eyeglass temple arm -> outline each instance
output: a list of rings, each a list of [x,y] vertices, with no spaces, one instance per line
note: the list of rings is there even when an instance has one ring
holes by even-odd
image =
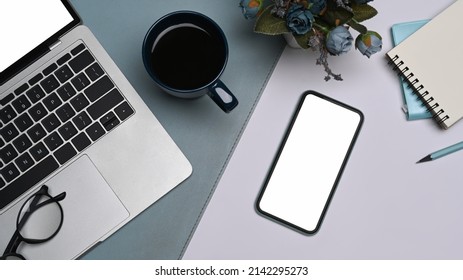
[[[32,209],[26,213],[19,223],[18,226],[21,228],[28,219],[31,213],[40,208],[48,204],[53,202],[57,202],[63,200],[66,196],[66,192],[62,192],[54,197],[51,197],[45,201],[37,205],[39,198],[40,200],[40,195],[48,195],[49,197],[48,191],[48,187],[44,185],[35,195],[31,203]],[[10,253],[15,252],[21,242],[19,235],[18,229],[16,229],[14,233],[7,246],[3,255]]]
[[[4,255],[11,253],[15,251],[19,245],[20,242],[18,229],[16,229],[7,246],[3,254]],[[31,205],[35,205],[37,204],[39,199],[40,199],[40,195],[48,194],[48,187],[44,184],[34,195],[34,197],[31,202]],[[22,219],[19,224],[21,226],[27,221],[28,217],[32,211],[29,211],[32,209],[28,209],[28,211]]]
[[[15,231],[6,248],[3,254],[4,255],[15,252],[21,242],[20,242],[18,230],[15,230]]]

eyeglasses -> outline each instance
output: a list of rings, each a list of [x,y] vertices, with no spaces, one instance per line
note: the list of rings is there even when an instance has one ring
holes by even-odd
[[[30,244],[37,244],[46,242],[52,239],[59,231],[63,223],[63,210],[59,202],[65,198],[66,194],[64,191],[53,198],[48,192],[48,187],[44,184],[38,191],[27,199],[20,209],[16,222],[16,229],[4,252],[3,256],[0,257],[0,260],[25,260],[24,256],[16,252],[20,244],[23,242]]]

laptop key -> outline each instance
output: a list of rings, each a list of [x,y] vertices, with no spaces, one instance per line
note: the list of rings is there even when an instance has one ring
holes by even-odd
[[[46,133],[42,126],[39,124],[37,124],[27,131],[27,133],[31,140],[35,143],[37,142],[44,137],[45,137]]]
[[[1,149],[0,152],[0,157],[5,164],[9,163],[10,162],[15,158],[19,155],[18,154],[11,144],[8,144],[8,145]]]
[[[110,79],[109,80],[108,76],[105,76],[99,80],[84,91],[85,94],[90,101],[93,102],[102,96],[114,87],[114,85]]]
[[[80,93],[70,101],[70,102],[72,106],[75,110],[76,112],[80,112],[82,110],[90,104],[88,100],[86,98],[82,93]]]
[[[64,55],[59,59],[57,61],[58,65],[62,65],[70,59],[71,59],[71,55],[68,53]]]
[[[39,103],[35,105],[35,106],[28,110],[28,111],[31,116],[36,122],[40,120],[44,117],[46,116],[47,112],[44,106],[40,103]]]
[[[37,83],[41,80],[43,79],[43,77],[42,73],[38,73],[37,75],[32,78],[28,81],[31,86],[35,85]]]
[[[53,71],[57,69],[58,66],[54,63],[51,64],[51,65],[44,69],[42,73],[46,76],[47,76],[53,72]]]
[[[18,113],[19,115],[32,105],[31,104],[30,101],[27,99],[25,95],[22,95],[20,96],[12,102],[13,107],[15,108]]]
[[[67,104],[65,104],[56,110],[56,113],[62,122],[65,122],[75,115],[75,112],[70,105],[66,103]]]
[[[19,169],[23,172],[30,168],[34,163],[33,159],[32,158],[28,153],[25,153],[19,157],[15,160],[15,162]]]
[[[81,71],[95,61],[95,60],[88,50],[86,50],[80,54],[69,62],[69,64],[74,72],[77,73]]]
[[[27,97],[28,96],[32,103],[35,103],[45,96],[45,94],[43,90],[41,89],[39,85],[36,85],[26,92]]]
[[[73,73],[67,65],[64,65],[56,71],[55,70],[55,75],[61,83],[63,83],[70,79],[74,74]]]
[[[52,131],[60,125],[61,123],[58,119],[54,113],[51,113],[53,114],[47,116],[42,122],[42,124],[48,132],[50,132]]]
[[[0,118],[3,123],[6,124],[14,118],[15,118],[17,114],[16,113],[11,106],[12,105],[7,105],[9,106],[3,107],[0,111]]]
[[[71,140],[72,143],[79,152],[83,150],[91,144],[91,142],[87,135],[83,132],[82,132]]]
[[[48,110],[51,111],[52,111],[62,104],[61,100],[59,98],[56,93],[52,93],[52,94],[46,97],[43,101],[43,102]]]
[[[25,91],[29,88],[29,86],[26,82],[25,84],[23,84],[14,91],[15,94],[18,95],[19,95]]]
[[[12,163],[9,164],[3,168],[2,169],[0,172],[5,180],[8,182],[10,182],[20,175],[20,173],[16,166]]]
[[[90,82],[87,77],[86,77],[84,73],[80,73],[80,74],[76,76],[76,77],[71,80],[71,82],[74,86],[77,91],[81,91],[82,90],[90,84]]]
[[[97,122],[96,122],[89,127],[86,130],[87,133],[92,140],[95,141],[105,134],[105,131],[103,127]]]
[[[127,118],[135,112],[133,110],[127,102],[124,102],[114,109],[115,112],[121,121],[123,121]]]
[[[78,131],[77,130],[74,126],[70,120],[69,122],[68,122],[58,129],[59,134],[60,134],[65,141],[69,140],[71,138],[76,135]]]
[[[41,82],[40,83],[41,87],[42,86],[46,93],[49,93],[58,88],[60,85],[57,79],[52,75],[48,77]]]
[[[85,49],[85,45],[81,43],[81,44],[78,45],[78,46],[71,50],[71,54],[73,55],[77,55],[79,53],[83,50]]]
[[[58,95],[60,96],[63,101],[66,101],[70,98],[76,94],[76,92],[74,88],[69,84],[71,83],[67,83],[61,87],[57,90]]]
[[[79,130],[81,130],[88,126],[92,122],[90,118],[86,112],[85,111],[80,113],[75,117],[73,118],[73,122]]]
[[[95,120],[99,118],[110,110],[124,100],[124,99],[117,89],[114,89],[108,93],[101,98],[96,102],[89,107],[88,107],[87,111],[91,117]]]
[[[15,147],[19,153],[21,153],[23,152],[31,146],[32,144],[28,137],[24,134],[21,135],[13,141],[14,148]]]
[[[14,122],[19,130],[22,132],[24,131],[33,125],[33,121],[32,120],[27,113],[25,113],[23,114],[14,120]]]
[[[5,141],[6,142],[8,142],[12,140],[17,136],[19,135],[19,133],[12,123],[9,124],[0,130],[0,133],[1,135]]]
[[[58,134],[57,132],[53,132],[53,133],[46,137],[45,136],[44,142],[50,151],[53,151],[64,143],[62,139]]]
[[[96,62],[93,64],[85,70],[85,72],[89,78],[93,81],[97,80],[99,78],[103,75],[104,75],[104,72],[97,62]]]
[[[0,100],[0,104],[3,106],[4,106],[10,102],[10,101],[14,99],[14,97],[15,97],[13,93],[8,94],[7,96]]]
[[[120,122],[116,116],[113,112],[109,112],[109,113],[102,117],[100,120],[101,123],[107,131],[109,131],[111,130],[120,123]]]
[[[74,149],[70,143],[67,143],[67,144],[59,148],[54,154],[54,155],[60,164],[64,164],[77,154],[76,150]]]
[[[0,190],[0,209],[4,207],[19,196],[32,187],[44,179],[54,171],[58,169],[59,165],[57,161],[52,156],[48,156],[26,172],[15,180],[8,186]],[[4,170],[2,169],[2,175]]]
[[[31,148],[29,151],[36,161],[39,161],[49,154],[49,152],[45,146],[42,142],[40,142]]]

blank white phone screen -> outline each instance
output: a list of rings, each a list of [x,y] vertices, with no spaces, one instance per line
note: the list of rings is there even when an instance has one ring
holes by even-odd
[[[269,180],[260,199],[258,207],[262,211],[299,228],[308,233],[313,233],[318,229],[325,207],[329,201],[331,193],[336,185],[338,176],[342,172],[343,164],[349,152],[362,120],[361,113],[337,104],[313,94],[307,94],[285,143]]]

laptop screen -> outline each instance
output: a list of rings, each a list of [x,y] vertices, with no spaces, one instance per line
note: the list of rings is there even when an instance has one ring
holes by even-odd
[[[0,86],[6,80],[45,53],[54,42],[58,41],[56,39],[80,21],[77,16],[73,11],[67,1],[55,0],[16,0],[12,1],[0,1],[0,36],[1,40],[0,49]]]

